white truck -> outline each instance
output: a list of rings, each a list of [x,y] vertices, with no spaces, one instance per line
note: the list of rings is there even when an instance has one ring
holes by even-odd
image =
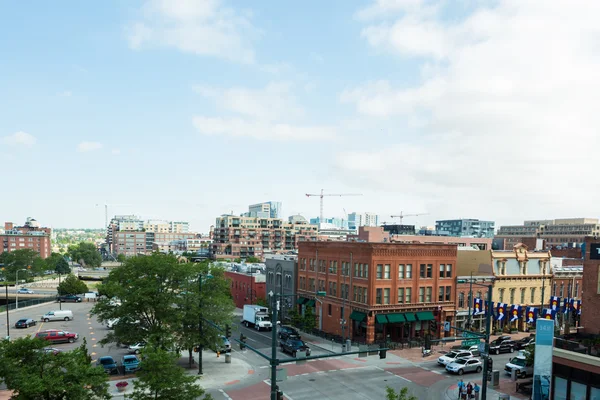
[[[253,326],[259,331],[263,329],[266,330],[272,330],[272,324],[269,315],[269,311],[267,307],[256,305],[244,305],[243,312],[243,317],[242,322],[246,327]]]
[[[533,363],[527,361],[528,352],[524,351],[521,351],[518,356],[511,359],[509,361],[505,366],[505,371],[508,375],[512,375],[512,371],[515,370],[517,378],[523,378],[533,375]]]

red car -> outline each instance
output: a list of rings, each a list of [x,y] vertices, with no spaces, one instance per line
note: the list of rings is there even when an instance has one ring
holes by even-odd
[[[56,330],[47,330],[36,333],[35,338],[46,340],[52,343],[58,343],[65,342],[72,343],[78,339],[78,334],[64,331]]]

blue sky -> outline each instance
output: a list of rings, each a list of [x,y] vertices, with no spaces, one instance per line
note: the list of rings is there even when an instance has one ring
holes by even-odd
[[[318,200],[303,196],[323,189],[330,193],[363,193],[361,197],[329,198],[325,204],[326,215],[341,216],[345,210],[378,212],[385,218],[401,211],[430,213],[412,223],[428,224],[440,218],[469,217],[517,223],[524,219],[597,215],[585,171],[594,165],[597,117],[593,104],[598,97],[597,52],[599,29],[593,21],[596,5],[577,3],[568,12],[575,23],[564,23],[559,3],[548,2],[544,10],[527,1],[442,2],[419,0],[306,1],[302,2],[203,0],[104,1],[100,2],[0,2],[0,155],[6,168],[0,211],[3,219],[21,222],[29,215],[53,227],[100,227],[104,220],[103,203],[111,203],[110,213],[136,213],[143,217],[190,221],[194,230],[205,232],[218,214],[245,211],[247,204],[270,200],[283,201],[284,214],[301,213],[307,217],[318,214]],[[569,165],[561,165],[565,150],[556,144],[566,139],[587,145]],[[544,186],[552,180],[558,180],[569,201]]]

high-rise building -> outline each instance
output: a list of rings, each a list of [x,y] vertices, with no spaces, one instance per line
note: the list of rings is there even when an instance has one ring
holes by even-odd
[[[348,228],[353,230],[357,230],[359,226],[374,227],[379,226],[379,215],[372,213],[361,213],[353,212],[348,215]]]
[[[436,221],[436,225],[435,229],[438,235],[461,237],[494,238],[495,222],[493,221],[487,221],[475,219],[454,219],[452,220],[442,220]]]
[[[41,258],[47,258],[51,253],[51,236],[52,232],[51,228],[43,227],[33,218],[28,218],[23,226],[16,226],[11,222],[5,222],[4,233],[0,234],[0,254],[17,250],[28,249],[34,250],[39,254]]]
[[[569,219],[538,220],[524,221],[523,225],[505,226],[501,226],[495,236],[495,245],[497,242],[499,248],[509,249],[523,241],[522,238],[535,238],[544,240],[546,247],[580,247],[585,240],[585,236],[600,236],[600,224],[598,218],[567,218]]]
[[[247,217],[268,218],[281,218],[281,202],[268,201],[270,202],[266,202],[250,205],[249,211],[243,215]]]
[[[348,221],[345,220],[341,218],[325,218],[321,221],[320,217],[315,217],[317,218],[311,218],[310,220],[310,224],[317,225],[321,227],[323,225],[327,227],[328,228],[334,227],[340,229],[348,229]]]

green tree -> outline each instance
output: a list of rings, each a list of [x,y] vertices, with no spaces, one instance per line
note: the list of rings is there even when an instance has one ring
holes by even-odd
[[[256,257],[250,256],[251,257],[247,257],[245,260],[246,263],[261,263],[261,261],[260,259]]]
[[[55,266],[54,271],[59,274],[64,275],[69,274],[71,273],[71,269],[68,263],[64,257],[61,257],[60,259]]]
[[[79,294],[84,293],[88,291],[88,288],[84,281],[79,280],[75,275],[71,274],[61,281],[57,288],[59,295],[72,294]]]
[[[46,266],[46,270],[50,270],[55,271],[58,263],[62,258],[63,260],[63,255],[59,253],[53,252],[52,252],[50,256],[45,259]]]
[[[74,261],[78,262],[83,265],[91,267],[97,267],[101,266],[102,258],[95,244],[87,242],[81,242],[76,245],[72,245],[68,247],[68,254]]]
[[[11,341],[0,341],[0,380],[4,381],[7,388],[15,392],[11,398],[25,400],[66,400],[73,399],[90,400],[111,399],[108,389],[107,377],[102,368],[92,366],[85,341],[80,347],[71,351],[54,354],[40,350],[48,344],[40,339],[21,338]]]
[[[167,400],[194,400],[204,395],[205,400],[213,399],[210,395],[205,395],[205,391],[201,387],[196,384],[196,377],[188,374],[176,364],[177,356],[159,348],[147,347],[142,353],[142,361],[140,365],[140,370],[137,374],[137,379],[134,383],[134,392],[127,397],[133,400],[152,400],[156,399]]]
[[[289,311],[288,315],[291,321],[292,325],[299,328],[302,327],[302,322],[303,318],[298,312],[296,309],[293,309]]]
[[[392,388],[388,386],[386,386],[386,400],[417,400],[417,397],[413,396],[414,395],[409,394],[408,388],[404,387],[398,392],[397,392]]]
[[[116,258],[118,262],[121,262],[122,263],[126,261],[126,256],[123,254],[118,254]]]
[[[35,262],[37,267],[40,265],[37,259],[41,260],[38,253],[31,249],[22,249],[0,254],[0,263],[4,264],[4,275],[8,281],[16,281],[16,272],[19,271],[19,279],[27,279]],[[27,270],[27,272],[21,270],[23,269]]]
[[[316,317],[313,311],[313,307],[306,307],[302,321],[303,329],[308,332],[311,332],[316,326]]]

